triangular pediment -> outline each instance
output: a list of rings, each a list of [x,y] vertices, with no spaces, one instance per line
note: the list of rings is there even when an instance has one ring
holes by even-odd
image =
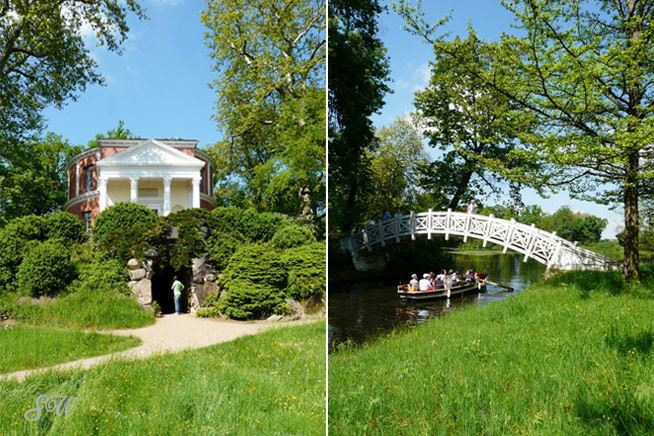
[[[174,167],[178,166],[203,168],[205,162],[154,139],[149,139],[141,142],[101,160],[96,164],[100,167],[119,166],[169,166]]]

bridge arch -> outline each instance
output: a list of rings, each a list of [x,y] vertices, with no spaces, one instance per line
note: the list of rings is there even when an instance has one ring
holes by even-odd
[[[511,250],[523,254],[525,262],[530,258],[546,265],[548,269],[561,270],[614,270],[620,268],[621,262],[580,247],[558,236],[554,232],[550,233],[518,222],[513,219],[507,220],[490,216],[450,211],[430,211],[419,213],[412,212],[407,215],[397,216],[368,226],[341,241],[341,248],[356,253],[365,250],[371,251],[373,246],[378,245],[385,246],[387,241],[400,242],[401,239],[423,237],[430,239],[435,235],[444,235],[446,240],[452,235],[463,237],[464,243],[469,238],[482,240],[484,247],[489,242],[503,246],[503,251]]]

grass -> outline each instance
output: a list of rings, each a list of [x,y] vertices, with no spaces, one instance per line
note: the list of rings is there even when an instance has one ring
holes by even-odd
[[[208,436],[213,435],[325,435],[325,323],[320,322],[307,325],[281,328],[209,347],[135,361],[115,361],[84,371],[51,372],[30,378],[24,382],[0,382],[0,435],[52,435],[61,436],[84,435],[176,435]],[[29,409],[35,407],[35,398],[41,394],[55,394],[79,397],[79,405],[71,416],[58,416],[44,410],[41,418],[33,422],[26,421],[22,415]]]
[[[0,313],[5,312],[9,313],[11,317],[22,323],[33,325],[78,329],[111,329],[140,327],[155,323],[154,315],[141,309],[137,302],[132,298],[113,290],[102,287],[92,289],[87,285],[75,291],[55,298],[53,303],[45,303],[41,305],[33,305],[29,303],[21,305],[17,301],[21,295],[14,293],[5,293],[0,299]]]
[[[643,284],[625,288],[617,273],[578,272],[559,275],[503,302],[461,310],[441,319],[409,329],[401,330],[360,347],[344,346],[329,357],[330,435],[651,435],[654,427],[654,286],[651,271],[645,271]]]
[[[4,327],[0,326],[0,374],[20,370],[44,367],[78,359],[119,351],[139,345],[141,342],[139,338],[93,333],[89,333],[15,325]]]

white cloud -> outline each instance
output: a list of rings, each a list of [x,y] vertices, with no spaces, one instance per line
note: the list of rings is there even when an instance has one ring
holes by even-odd
[[[424,90],[429,83],[431,76],[431,71],[428,63],[424,63],[414,70],[412,77],[414,84],[413,91],[420,91]]]
[[[410,83],[404,81],[400,79],[401,80],[397,80],[397,87],[400,89],[406,89],[410,87]]]

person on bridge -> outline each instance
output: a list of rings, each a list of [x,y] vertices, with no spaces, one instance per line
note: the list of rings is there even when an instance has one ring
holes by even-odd
[[[423,278],[419,281],[419,290],[422,291],[426,291],[430,289],[431,285],[430,281],[429,280],[429,275],[430,274],[427,273],[423,274]]]
[[[474,214],[476,211],[476,206],[474,198],[467,207],[466,209],[466,213],[470,214]]]
[[[382,221],[384,221],[392,218],[392,216],[390,212],[389,211],[385,211],[382,215]]]

